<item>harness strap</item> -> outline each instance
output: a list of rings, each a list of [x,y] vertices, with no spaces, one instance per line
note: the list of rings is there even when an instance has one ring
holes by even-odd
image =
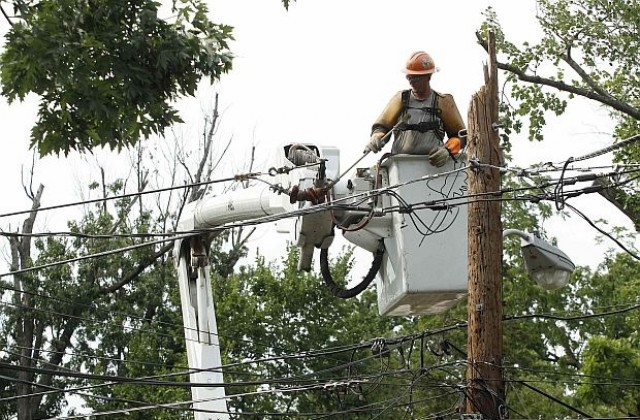
[[[429,122],[422,122],[415,124],[402,123],[398,125],[397,130],[403,131],[406,130],[418,131],[418,132],[422,133],[434,130],[440,130],[440,121],[431,121]]]
[[[401,94],[402,103],[405,109],[417,109],[429,114],[433,114],[437,118],[435,121],[421,122],[414,124],[402,123],[398,125],[397,130],[401,131],[408,130],[417,131],[421,133],[432,131],[441,131],[441,117],[442,110],[437,107],[438,98],[438,94],[434,92],[433,106],[421,107],[416,107],[409,104],[411,90],[404,90]]]

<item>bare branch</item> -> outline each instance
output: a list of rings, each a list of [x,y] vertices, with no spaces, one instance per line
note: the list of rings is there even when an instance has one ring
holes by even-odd
[[[40,184],[36,194],[32,200],[32,206],[28,218],[24,221],[22,229],[22,233],[32,233],[35,220],[40,204],[41,197],[44,189],[44,185]],[[30,244],[31,238],[27,237],[23,237],[21,240],[20,248],[21,255],[26,258],[30,255]]]
[[[109,232],[109,234],[114,234],[130,213],[136,202],[141,202],[141,196],[136,194],[126,208],[122,210],[119,219],[114,223]],[[141,188],[138,192],[143,191],[146,187],[147,184],[146,173],[141,181]]]
[[[198,169],[196,173],[196,182],[200,182],[203,174],[204,168],[209,159],[208,159],[213,141],[213,137],[217,123],[219,115],[218,110],[218,95],[216,92],[214,106],[212,113],[212,119],[209,126],[209,130],[206,130],[206,118],[205,121],[205,132],[203,133],[204,149],[202,158],[199,164]]]
[[[14,25],[10,18],[4,9],[1,2],[0,3],[0,11],[7,22],[12,26]]]
[[[142,260],[132,271],[122,278],[119,282],[101,290],[101,294],[106,294],[113,293],[117,291],[121,288],[128,284],[139,276],[143,271],[154,263],[158,259],[167,253],[172,250],[173,246],[172,242],[166,244],[151,256]]]

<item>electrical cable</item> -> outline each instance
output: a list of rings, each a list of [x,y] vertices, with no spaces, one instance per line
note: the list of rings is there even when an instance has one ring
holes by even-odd
[[[579,381],[575,380],[571,381],[565,381],[567,380],[561,382],[563,384],[576,386],[577,385],[587,385],[596,386],[601,388],[607,386],[613,386],[621,388],[640,388],[640,381],[633,380],[633,382],[620,383],[612,381],[606,381],[602,380],[598,381]],[[529,379],[514,378],[510,379],[505,379],[505,382],[522,383],[522,382],[531,383],[553,384],[557,384],[560,382],[558,380],[545,379]],[[629,381],[632,379],[624,379],[623,377],[623,381]]]
[[[298,384],[307,385],[312,384],[316,385],[319,380],[310,378],[316,377],[320,374],[332,372],[345,369],[350,364],[343,364],[339,366],[299,375],[291,377],[258,381],[243,381],[219,383],[205,382],[191,382],[161,381],[153,379],[136,378],[113,375],[93,374],[66,369],[61,370],[61,368],[53,369],[28,366],[15,365],[0,360],[0,367],[8,370],[49,375],[57,377],[61,377],[78,379],[108,381],[109,385],[124,384],[166,387],[177,388],[234,388],[250,386],[260,386],[278,384]],[[355,364],[370,360],[377,356],[368,356],[352,363]],[[158,376],[165,376],[163,377],[176,376],[179,373],[172,373]],[[7,401],[7,398],[1,398],[0,401]],[[14,396],[9,399],[16,399]],[[20,396],[21,399],[26,396]],[[205,371],[208,369],[201,369]]]
[[[574,161],[581,161],[590,159],[622,148],[639,140],[640,140],[640,133],[630,137],[612,145],[595,151],[584,155],[574,159]]]
[[[45,211],[75,206],[102,202],[119,199],[135,197],[150,194],[202,186],[218,183],[234,181],[243,181],[249,178],[257,178],[260,176],[269,175],[273,176],[270,169],[270,173],[254,172],[243,174],[238,174],[230,177],[178,186],[167,187],[133,193],[124,194],[117,196],[100,198],[67,203],[39,208],[37,211]],[[631,137],[613,145],[574,159],[575,162],[585,160],[616,150],[640,139],[640,134]],[[33,212],[33,209],[29,209],[0,214],[0,218],[24,214],[29,214]],[[482,166],[487,166],[504,171],[511,170],[510,168],[502,167],[498,167],[494,165],[481,165]],[[463,170],[471,166],[465,166]]]
[[[3,375],[0,375],[0,379],[10,382],[20,383],[33,386],[39,388],[45,388],[57,393],[72,393],[77,395],[111,402],[133,404],[144,406],[149,404],[149,402],[143,401],[119,398],[76,391],[69,391],[65,389],[59,388],[53,386],[41,384],[17,378]],[[175,408],[172,407],[168,408],[182,411],[195,411],[197,410],[189,407],[183,408]],[[31,394],[29,395],[24,395],[23,397],[27,398],[35,395]]]
[[[330,418],[339,415],[343,416],[346,414],[361,414],[373,411],[379,411],[378,405],[379,406],[387,407],[390,403],[395,403],[394,408],[402,407],[409,404],[407,403],[400,403],[395,400],[395,398],[389,398],[391,399],[373,402],[365,405],[352,408],[352,409],[336,411],[314,418],[314,420],[318,420]],[[442,393],[435,396],[422,398],[422,399],[414,401],[414,404],[423,403],[433,400],[437,400],[460,392],[455,390]]]
[[[587,383],[593,383],[591,382],[582,381],[582,379],[591,379],[600,381],[605,385],[627,385],[635,387],[640,386],[640,383],[637,378],[631,378],[596,375],[591,375],[578,372],[561,372],[538,369],[512,365],[503,365],[504,369],[522,372],[529,372],[545,376],[546,377],[562,377],[577,378],[581,380],[569,381],[564,381],[564,383],[578,384]]]
[[[330,347],[321,351],[300,353],[264,358],[252,361],[257,363],[283,359],[324,356],[325,357],[359,348],[365,348],[371,344],[365,342],[355,345]],[[0,289],[4,289],[52,300],[63,303],[67,303],[86,307],[92,311],[99,311],[100,309],[95,307],[95,305],[54,297],[35,292],[19,290],[8,285],[0,283]],[[161,321],[151,321],[161,326],[176,327],[185,330],[200,332],[200,329],[187,327],[182,324],[178,324]],[[110,314],[138,320],[144,322],[150,321],[143,317],[119,312],[109,311],[104,312]],[[272,343],[269,344],[263,343],[262,346],[276,350],[285,351],[291,351],[283,348],[274,347]],[[78,316],[68,315],[76,319],[92,322],[98,322],[92,319]],[[224,338],[233,338],[218,332],[217,336]],[[245,364],[244,363],[230,364],[226,367],[232,367]],[[53,313],[55,312],[39,309],[42,313]],[[134,330],[147,331],[139,328],[130,327]],[[16,304],[6,302],[11,306]],[[62,314],[54,313],[63,316],[68,314]],[[190,341],[186,336],[185,341]],[[118,328],[123,327],[119,323]],[[253,339],[251,343],[256,343]]]
[[[33,311],[57,316],[64,318],[73,319],[97,324],[106,325],[119,328],[120,329],[129,329],[135,331],[141,331],[145,332],[145,330],[139,327],[120,324],[99,320],[68,314],[58,312],[50,310],[46,310],[6,301],[0,299],[0,306],[11,307],[22,309],[26,311]],[[153,331],[155,336],[174,338],[174,335],[159,333],[161,332]]]
[[[33,347],[27,347],[16,345],[12,345],[12,347],[22,350],[27,350],[31,352],[36,351],[40,353],[55,354],[62,354],[66,356],[98,360],[102,361],[145,366],[167,367],[166,363],[151,362],[138,360],[113,358],[102,356],[93,355],[86,353],[67,351],[59,351],[43,349],[37,349]],[[172,364],[172,367],[182,369],[182,370],[189,369],[189,367],[177,364]],[[0,353],[7,350],[0,349]]]
[[[575,407],[570,405],[548,393],[525,382],[519,382],[524,386],[529,389],[545,397],[569,410],[582,416],[585,418],[594,418],[592,416]]]
[[[297,392],[303,392],[315,390],[325,390],[332,387],[348,385],[359,381],[333,381],[322,384],[311,385],[294,388],[280,388],[257,391],[231,395],[223,397],[216,397],[204,399],[171,403],[150,405],[145,407],[138,407],[118,410],[114,410],[103,412],[95,412],[88,415],[78,416],[56,417],[62,419],[66,419],[98,416],[129,413],[152,409],[175,407],[190,404],[195,404],[203,402],[213,401],[222,399],[245,398],[248,396],[269,394]],[[294,413],[298,416],[318,415],[321,413]],[[246,413],[240,413],[244,415]]]
[[[157,409],[176,407],[189,406],[195,404],[206,402],[210,402],[235,398],[241,398],[250,395],[259,395],[278,393],[287,393],[322,389],[321,385],[313,385],[304,387],[290,388],[283,388],[271,390],[265,390],[247,393],[244,393],[221,397],[214,397],[197,400],[182,401],[170,403],[156,404],[138,407],[95,412],[85,415],[80,415],[62,416],[45,419],[46,420],[59,420],[76,419],[88,417],[99,417],[120,414],[126,414]]]
[[[214,228],[158,233],[143,233],[96,235],[79,232],[56,232],[22,233],[0,232],[0,236],[17,237],[34,237],[67,236],[96,239],[107,239],[124,237],[129,238],[148,238],[173,236],[183,234],[192,234],[205,233],[258,224],[251,221],[247,221]],[[400,196],[393,190],[407,184],[407,182],[400,184],[356,194],[336,200],[331,201],[332,206],[325,206],[315,211],[316,206],[295,210],[293,214],[285,213],[278,215],[265,217],[263,221],[256,219],[258,222],[265,223],[299,215],[303,215],[334,208],[343,209],[340,201],[352,200],[360,196],[363,203],[370,197],[385,194],[394,194],[396,198]],[[427,204],[426,208],[435,208],[428,205],[442,203],[468,198],[488,195],[493,196],[500,196],[506,193],[518,192],[549,187],[557,185],[560,180],[549,180],[543,184],[517,188],[504,188],[500,190],[469,195],[439,199],[422,203]],[[581,175],[574,177],[560,179],[564,185],[572,185],[578,182],[583,182],[606,177],[618,176],[638,172],[640,168],[631,171]],[[635,179],[619,182],[605,187],[587,188],[581,191],[592,193],[607,188],[623,185]],[[427,181],[435,179],[441,176],[449,176],[459,171],[451,171],[435,176],[431,176]],[[578,196],[581,190],[574,190],[561,196]],[[355,205],[346,205],[347,210],[354,209]],[[407,207],[399,210],[404,211],[411,210],[411,206],[407,205]],[[537,201],[550,198],[540,196]],[[409,183],[421,180],[417,178]],[[533,202],[537,200],[532,197]]]
[[[0,218],[25,214],[29,214],[35,211],[39,212],[89,204],[98,203],[114,200],[137,197],[148,194],[159,193],[173,190],[190,188],[203,186],[218,183],[233,181],[242,181],[248,178],[252,178],[265,174],[261,173],[248,173],[246,174],[240,174],[225,178],[177,186],[167,187],[133,193],[129,193],[110,197],[106,197],[79,201],[43,207],[41,207],[35,210],[34,209],[22,210],[0,214]]]
[[[566,321],[581,320],[593,318],[603,318],[603,317],[615,315],[640,309],[640,304],[639,304],[626,307],[619,310],[605,312],[603,313],[586,314],[574,316],[563,316],[548,314],[534,314],[516,315],[503,318],[503,320],[508,321],[512,320],[533,319],[547,319],[559,321]]]
[[[221,226],[191,231],[184,233],[176,234],[172,237],[119,248],[112,250],[77,257],[64,260],[16,270],[4,273],[0,273],[0,278],[44,269],[75,262],[117,254],[145,247],[188,238],[199,233],[210,233],[227,230],[232,228],[239,227],[253,226],[259,224],[281,220],[287,218],[311,214],[329,210],[333,207],[322,205],[318,205],[311,208],[305,208],[284,213],[277,215],[273,215],[257,218],[247,222],[227,224]]]
[[[352,298],[358,295],[364,291],[374,279],[380,269],[382,263],[384,252],[384,246],[380,244],[374,256],[372,264],[369,270],[360,283],[347,290],[336,283],[332,276],[329,268],[328,255],[328,248],[321,248],[320,255],[320,268],[322,276],[327,287],[333,296],[344,299]]]
[[[593,417],[583,412],[577,408],[570,405],[552,396],[541,390],[523,382],[522,384],[528,388],[550,399],[560,405],[578,414],[587,418],[591,418]],[[466,358],[468,357],[466,351],[462,350],[451,343],[448,344]],[[496,365],[492,363],[488,362],[483,362],[484,364],[488,364],[502,369],[502,366]]]
[[[198,369],[194,368],[184,372],[172,372],[164,374],[138,378],[132,378],[107,375],[95,375],[74,371],[70,369],[52,371],[48,369],[11,365],[13,370],[20,370],[58,376],[97,380],[104,380],[105,377],[113,380],[107,383],[63,390],[63,392],[72,392],[114,385],[121,383],[139,383],[150,386],[181,387],[201,386],[208,387],[207,383],[200,384],[191,382],[179,383],[181,382],[169,382],[155,381],[152,379],[184,376],[195,372],[212,371],[219,371],[223,367],[227,373],[226,365],[219,368],[202,368]],[[237,383],[237,386],[256,385],[261,385],[273,383],[293,383],[298,382],[307,383],[314,380],[309,379],[301,380],[297,380],[301,377],[288,377],[288,378],[264,380],[260,381],[246,381]],[[41,395],[48,395],[56,392],[50,391],[26,394],[11,397],[0,398],[0,402],[4,402]],[[231,365],[254,364],[256,360],[251,360],[233,364]],[[25,356],[5,350],[2,351],[24,358]],[[43,360],[25,357],[36,362],[48,363]],[[227,386],[228,383],[216,385],[208,384],[212,386]],[[357,360],[353,364],[358,364],[362,360]],[[314,373],[320,373],[323,371],[318,371]]]
[[[199,371],[218,371],[220,368],[191,369],[186,372],[176,372],[150,377],[138,378],[134,378],[110,375],[97,375],[80,372],[69,369],[60,370],[41,368],[27,366],[13,365],[9,363],[0,361],[0,367],[4,367],[8,369],[29,372],[82,379],[101,380],[110,381],[112,384],[117,383],[137,383],[147,385],[178,387],[189,387],[191,386],[202,387],[236,386],[261,385],[275,383],[287,383],[300,382],[307,383],[316,379],[309,379],[323,374],[346,369],[350,366],[356,365],[365,361],[376,359],[379,355],[371,355],[355,361],[353,361],[321,370],[290,377],[272,380],[254,381],[245,381],[241,382],[220,384],[204,383],[157,381],[152,378],[180,376]],[[251,360],[235,364],[222,366],[221,368],[243,364],[255,364],[256,360]],[[395,343],[400,343],[405,339],[396,339]]]
[[[63,260],[15,270],[8,272],[0,273],[0,278],[9,276],[13,276],[17,274],[22,274],[34,271],[44,270],[42,269],[50,268],[90,259],[108,256],[134,250],[153,245],[156,245],[181,239],[185,239],[194,235],[192,234],[184,234],[182,235],[176,235],[171,238],[156,240],[119,248],[115,249],[67,259]]]
[[[616,238],[609,233],[600,228],[583,213],[575,207],[567,203],[566,206],[583,219],[591,226],[599,232],[607,237],[617,244],[619,247],[636,260],[640,261],[640,256],[630,250]]]
[[[80,391],[93,390],[104,387],[121,384],[123,382],[110,382],[106,384],[90,385],[64,389],[47,386],[36,383],[31,383],[34,387],[52,389],[49,391],[37,392],[9,397],[1,398],[0,401],[4,403],[21,399],[62,393],[67,394],[71,393],[85,395]],[[319,383],[320,382],[301,383],[301,385],[322,385],[326,388],[348,382],[361,384],[380,378],[397,376],[411,371],[394,371],[389,373],[382,373],[371,375],[365,375],[355,378],[331,378]],[[287,381],[275,381],[273,382],[259,382],[249,385],[264,387],[265,385],[278,384],[295,384],[295,382]],[[105,399],[97,394],[89,394],[85,396]],[[240,387],[244,387],[246,383],[232,383],[230,384],[236,384]],[[180,388],[186,388],[189,386],[183,386],[181,383],[177,382]],[[153,386],[153,383],[143,383],[147,386]],[[130,400],[131,403],[138,403],[141,401],[134,401]],[[167,385],[157,385],[159,386],[170,387]],[[227,396],[233,398],[234,394]],[[142,401],[143,405],[149,403]],[[219,386],[226,386],[226,383]],[[203,387],[207,384],[201,384]]]
[[[164,386],[176,386],[180,387],[186,385],[177,382],[157,381],[152,380],[153,378],[179,376],[202,371],[218,371],[222,368],[237,366],[247,364],[254,364],[263,360],[257,359],[224,365],[219,368],[189,369],[189,371],[181,372],[175,372],[151,377],[135,378],[124,377],[108,375],[95,375],[66,369],[62,371],[58,370],[46,369],[14,365],[4,362],[0,362],[0,365],[10,369],[46,374],[51,374],[55,376],[65,376],[86,379],[129,382],[140,382],[146,384]],[[252,385],[270,383],[290,382],[297,381],[308,381],[313,379],[307,379],[326,373],[333,372],[337,370],[343,370],[362,362],[379,358],[379,355],[374,354],[355,361],[353,361],[321,370],[300,375],[277,380],[257,382],[244,382],[238,383],[238,386]],[[420,336],[430,336],[454,329],[460,328],[460,324],[455,324],[432,331],[426,331],[393,338],[385,342],[390,345],[399,345],[406,341],[414,340]],[[355,345],[345,346],[350,349],[358,348],[363,349],[371,347],[372,339],[368,341]],[[314,357],[326,355],[325,351],[315,351]],[[310,356],[307,354],[299,354],[294,357],[305,357]],[[196,386],[212,386],[208,382]],[[268,360],[278,360],[284,357],[271,358]],[[32,359],[40,362],[42,360]]]

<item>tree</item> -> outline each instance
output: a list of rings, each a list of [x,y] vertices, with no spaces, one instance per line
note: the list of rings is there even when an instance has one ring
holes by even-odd
[[[491,29],[497,31],[499,42],[498,47],[504,58],[499,61],[498,68],[505,70],[511,91],[511,96],[520,106],[511,108],[510,117],[526,116],[530,124],[529,133],[531,138],[541,139],[541,130],[545,123],[544,115],[546,111],[564,112],[567,100],[560,99],[560,94],[569,99],[579,96],[596,101],[608,107],[614,116],[620,118],[621,125],[618,132],[622,136],[624,130],[635,134],[638,128],[637,122],[640,118],[640,109],[637,104],[639,86],[635,77],[637,65],[634,59],[639,46],[637,38],[638,28],[637,15],[639,6],[634,2],[616,1],[604,2],[596,0],[537,0],[538,12],[537,18],[544,35],[536,44],[526,43],[520,48],[508,41],[501,29],[495,13],[489,8],[483,30]],[[484,37],[478,38],[484,47]],[[509,120],[513,125],[519,121]]]
[[[587,0],[537,0],[537,19],[543,34],[541,39],[518,46],[508,40],[493,10],[487,10],[487,19],[478,35],[479,43],[484,46],[484,32],[492,29],[497,35],[499,55],[498,67],[505,72],[506,80],[502,111],[506,141],[513,132],[519,132],[528,124],[529,139],[543,141],[543,129],[550,114],[562,114],[574,98],[581,97],[604,105],[616,122],[615,135],[620,139],[630,139],[617,145],[614,161],[624,164],[637,163],[639,154],[638,141],[640,111],[637,54],[640,5],[636,2]],[[638,416],[637,393],[626,383],[637,378],[637,334],[633,327],[637,322],[637,281],[638,255],[630,253],[607,257],[595,272],[582,268],[575,273],[568,290],[541,295],[520,281],[520,277],[508,268],[506,284],[516,280],[505,294],[508,311],[514,311],[505,333],[505,342],[528,342],[524,349],[507,348],[509,355],[518,366],[514,373],[539,380],[562,382],[562,386],[544,385],[549,394],[587,410],[593,415],[612,416]],[[618,179],[601,181],[595,185],[609,185],[602,193],[633,221],[637,230],[640,207],[637,178],[631,174]],[[517,328],[518,317],[536,321],[527,323],[526,329]],[[524,399],[533,401],[533,394],[523,389]],[[547,315],[529,316],[527,310]],[[517,372],[524,367],[530,369],[529,373]]]
[[[170,22],[159,17],[160,2],[152,0],[118,1],[98,0],[12,0],[11,3],[17,18],[8,18],[6,11],[2,10],[11,26],[6,36],[6,46],[0,57],[0,78],[3,94],[11,102],[34,92],[40,99],[38,120],[32,130],[31,144],[41,155],[88,151],[102,145],[118,150],[134,145],[142,138],[147,138],[152,134],[163,134],[163,130],[180,119],[172,103],[181,96],[193,96],[201,78],[207,76],[213,81],[231,69],[232,57],[227,44],[232,37],[230,26],[214,23],[209,19],[206,4],[201,0],[172,1],[171,14],[176,17]]]
[[[374,287],[355,298],[339,300],[328,291],[318,273],[299,273],[296,268],[299,255],[292,247],[279,266],[258,256],[253,266],[243,267],[227,279],[218,275],[213,279],[224,361],[229,365],[224,374],[226,383],[257,382],[243,387],[229,387],[230,406],[239,419],[256,413],[262,418],[305,418],[312,412],[317,416],[342,415],[349,418],[373,418],[390,419],[412,413],[417,417],[457,407],[460,395],[456,387],[464,373],[463,367],[454,363],[459,357],[428,351],[438,326],[442,326],[444,316],[429,317],[431,325],[421,325],[408,317],[379,317]],[[334,259],[331,265],[332,277],[343,286],[347,283],[353,262],[350,251]]]
[[[520,47],[508,41],[499,24],[497,15],[490,7],[486,13],[487,20],[478,36],[479,42],[486,48],[483,33],[490,29],[496,31],[498,43],[497,47],[500,54],[498,67],[505,71],[509,96],[513,102],[504,102],[502,108],[507,137],[514,130],[518,133],[523,127],[523,119],[529,123],[529,139],[542,140],[548,112],[560,115],[566,110],[567,100],[580,97],[603,104],[617,122],[615,134],[619,139],[636,138],[640,130],[640,105],[638,101],[640,85],[637,79],[638,67],[635,57],[640,47],[637,36],[639,23],[636,17],[640,11],[638,2],[586,0],[537,0],[537,19],[544,36],[535,43],[526,42]],[[617,205],[638,226],[639,202],[636,193],[613,186],[602,194]],[[623,163],[637,161],[639,154],[637,144],[632,142],[616,154],[616,160]],[[632,182],[627,187],[637,191],[637,182]]]
[[[125,193],[132,182],[137,193],[151,187],[155,170],[162,165],[157,161],[146,162],[142,147],[135,159],[133,179],[124,178],[108,181],[109,174],[103,167],[98,175],[100,180],[89,185],[90,194],[96,193],[105,200],[87,207],[83,218],[69,222],[69,235],[60,237],[54,235],[32,236],[44,188],[40,187],[36,193],[28,192],[33,206],[20,231],[1,233],[10,240],[12,283],[1,278],[0,286],[5,294],[11,297],[10,303],[4,302],[2,313],[3,376],[0,388],[7,418],[17,415],[19,420],[59,415],[65,403],[63,387],[89,383],[51,374],[51,369],[69,369],[120,375],[144,375],[153,372],[157,374],[184,369],[186,357],[174,271],[168,257],[172,242],[143,247],[130,247],[171,229],[182,204],[203,194],[218,162],[211,153],[218,113],[216,101],[213,117],[207,120],[196,163],[174,150],[169,151],[169,178],[174,186],[183,176],[177,169],[195,167],[188,179],[197,186],[183,190],[177,198],[172,191],[148,201],[138,195]],[[170,390],[133,394],[130,400],[161,401],[169,395],[188,395],[185,390]],[[225,261],[232,266],[242,255],[242,239],[234,247]],[[90,255],[118,249],[123,251],[97,258]],[[94,394],[105,397],[103,386]],[[37,270],[31,268],[43,265],[50,267]],[[162,325],[165,332],[161,335],[157,324]],[[161,160],[162,153],[151,155]],[[75,260],[66,265],[57,262]]]

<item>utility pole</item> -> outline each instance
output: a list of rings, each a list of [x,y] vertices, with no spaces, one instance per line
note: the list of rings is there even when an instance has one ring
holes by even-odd
[[[502,364],[502,241],[501,202],[493,199],[500,197],[484,194],[501,189],[501,174],[499,170],[485,166],[469,168],[468,181],[469,204],[468,209],[468,258],[469,266],[468,289],[468,338],[466,379],[467,385],[464,413],[480,415],[482,419],[499,419],[505,417],[504,386]],[[475,162],[497,166],[503,165],[497,129],[498,119],[498,98],[497,65],[494,33],[489,33],[488,42],[489,64],[484,66],[485,84],[472,98],[468,115],[467,152],[471,163]]]

